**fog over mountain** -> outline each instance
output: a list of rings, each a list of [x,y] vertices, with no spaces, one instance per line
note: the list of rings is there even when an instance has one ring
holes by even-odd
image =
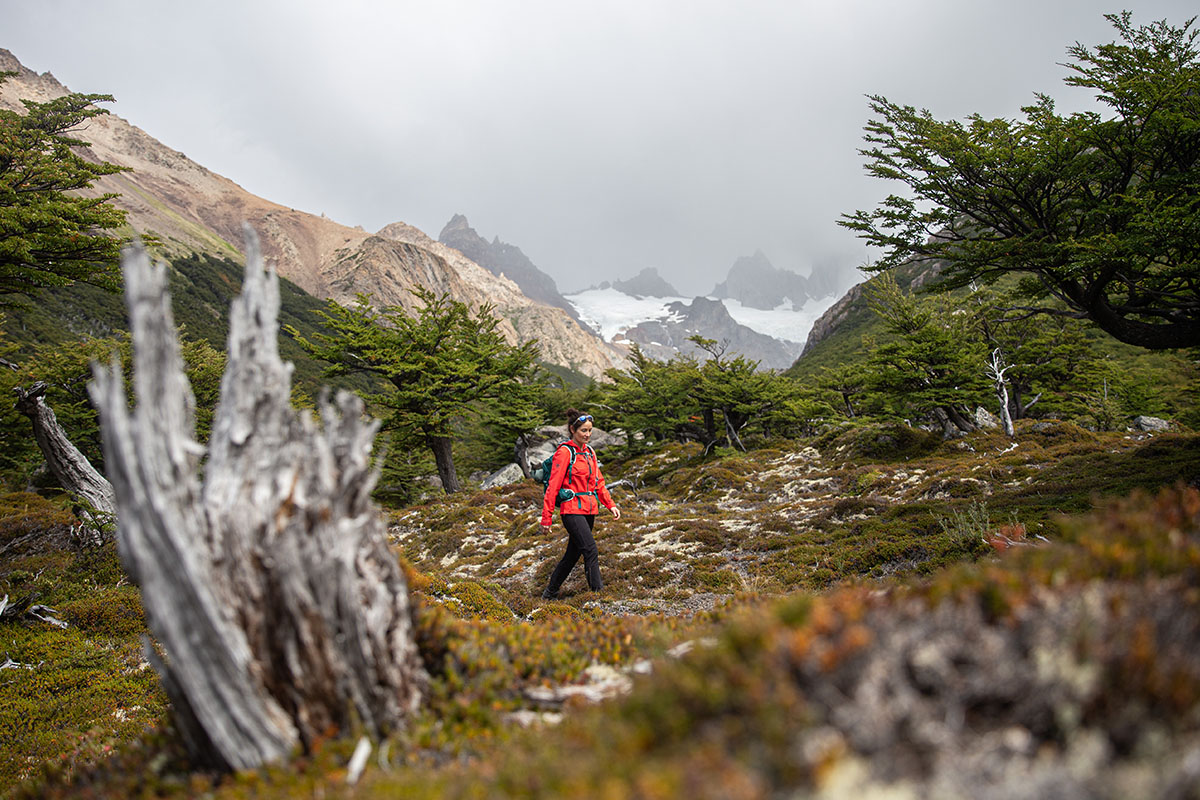
[[[434,235],[456,213],[466,214],[482,238],[514,242],[567,293],[652,268],[687,297],[708,293],[736,259],[762,249],[776,266],[805,276],[822,264],[849,274],[871,254],[835,221],[839,214],[874,205],[889,189],[864,175],[858,150],[868,111],[865,95],[875,92],[945,117],[1015,115],[1042,90],[1067,110],[1091,105],[1088,92],[1063,87],[1065,51],[1073,42],[1111,42],[1114,32],[1100,14],[1121,8],[1082,0],[964,3],[945,0],[815,2],[611,2],[601,6],[533,0],[500,4],[471,0],[403,3],[212,0],[202,3],[56,1],[5,3],[0,43],[34,71],[49,71],[76,91],[112,93],[114,112],[261,198],[374,231],[398,219]],[[1141,0],[1132,7],[1138,23],[1167,17],[1178,23],[1196,12],[1184,0]]]

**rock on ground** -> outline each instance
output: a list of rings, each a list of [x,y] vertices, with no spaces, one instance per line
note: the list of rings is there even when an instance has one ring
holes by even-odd
[[[536,464],[553,454],[557,446],[568,439],[567,428],[563,426],[542,426],[529,435],[526,456],[529,463]],[[611,432],[594,427],[590,442],[590,446],[598,453],[609,447],[624,444],[626,440],[624,434]]]
[[[493,473],[481,482],[480,488],[484,490],[516,483],[524,479],[524,475],[518,464],[511,463]]]

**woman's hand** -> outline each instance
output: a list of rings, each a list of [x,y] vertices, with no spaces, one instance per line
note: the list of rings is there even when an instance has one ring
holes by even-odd
[[[547,535],[551,532],[551,525],[540,525],[541,533]]]
[[[619,520],[621,516],[621,513],[618,507],[613,506],[611,511],[615,519]]]

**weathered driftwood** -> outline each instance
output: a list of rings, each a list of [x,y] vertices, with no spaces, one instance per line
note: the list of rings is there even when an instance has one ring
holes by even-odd
[[[31,420],[34,436],[52,473],[66,491],[76,496],[81,502],[80,514],[91,523],[96,531],[103,531],[111,522],[116,511],[115,495],[111,484],[93,466],[71,441],[57,420],[55,413],[45,402],[46,383],[39,381],[28,388],[14,387],[17,396],[16,409]]]
[[[247,268],[243,293],[232,305],[226,370],[201,480],[201,449],[193,439],[193,397],[183,372],[162,264],[154,267],[140,247],[125,253],[123,265],[134,347],[135,411],[127,411],[119,365],[97,370],[90,391],[100,411],[106,462],[117,495],[119,548],[125,563],[141,587],[150,627],[166,654],[166,664],[154,657],[193,755],[221,767],[244,768],[273,760],[334,730],[357,728],[377,737],[399,727],[420,701],[424,679],[413,637],[407,588],[397,561],[387,546],[384,523],[369,496],[378,474],[369,454],[377,423],[364,420],[362,402],[349,392],[321,401],[321,425],[289,405],[291,365],[281,362],[277,349],[278,282],[273,273],[264,272],[252,231],[247,230]]]

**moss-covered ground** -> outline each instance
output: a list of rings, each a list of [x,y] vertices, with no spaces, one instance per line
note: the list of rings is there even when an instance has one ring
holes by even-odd
[[[1200,493],[1200,435],[1089,432],[1065,423],[1025,424],[1014,441],[986,432],[948,442],[897,425],[848,428],[751,452],[710,455],[678,445],[605,467],[623,518],[602,515],[596,524],[605,589],[588,593],[578,569],[555,602],[539,595],[565,543],[558,524],[549,538],[538,529],[540,495],[532,482],[460,495],[392,513],[391,535],[417,600],[419,642],[432,680],[429,702],[407,730],[375,748],[360,781],[350,785],[346,768],[356,738],[336,737],[278,767],[223,778],[189,770],[172,735],[167,703],[142,657],[140,605],[111,548],[88,549],[75,542],[69,512],[23,493],[0,498],[0,596],[37,595],[69,628],[28,621],[0,623],[6,657],[20,666],[0,670],[0,789],[15,797],[142,796],[277,797],[695,797],[860,796],[885,789],[895,796],[1054,796],[1195,796],[1200,735]],[[601,675],[633,687],[597,705],[563,691]]]

